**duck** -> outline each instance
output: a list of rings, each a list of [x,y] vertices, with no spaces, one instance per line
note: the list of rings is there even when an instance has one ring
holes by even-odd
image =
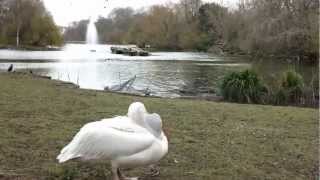
[[[90,161],[109,162],[111,165],[112,180],[137,180],[139,177],[134,177],[130,178],[123,175],[120,169],[125,168],[133,168],[147,166],[152,166],[165,157],[168,152],[168,140],[162,128],[162,120],[159,114],[155,113],[148,113],[143,103],[139,102],[134,102],[129,106],[127,116],[118,116],[85,124],[75,136],[70,143],[63,148],[57,157],[58,163],[64,163],[70,160],[79,159],[82,161]]]
[[[13,72],[14,68],[13,69],[13,64],[11,64],[7,70],[9,72]]]

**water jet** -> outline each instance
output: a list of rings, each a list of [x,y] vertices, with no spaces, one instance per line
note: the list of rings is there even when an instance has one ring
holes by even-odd
[[[89,23],[87,27],[86,40],[86,44],[98,44],[98,36],[97,29],[95,23],[95,19],[91,17],[89,21]]]

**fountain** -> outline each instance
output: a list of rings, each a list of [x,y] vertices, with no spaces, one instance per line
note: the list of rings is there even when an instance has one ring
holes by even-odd
[[[89,23],[87,27],[86,42],[86,44],[97,44],[98,42],[98,35],[95,23],[95,19],[91,17]]]

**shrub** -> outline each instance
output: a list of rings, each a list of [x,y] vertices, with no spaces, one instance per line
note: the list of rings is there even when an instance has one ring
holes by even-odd
[[[301,90],[304,84],[302,76],[298,73],[292,70],[290,71],[285,72],[282,78],[282,80],[281,84],[283,88],[293,90]]]
[[[264,96],[265,96],[267,92],[267,88],[263,85],[257,74],[254,71],[250,70],[244,70],[246,71],[238,72],[234,72],[225,76],[220,87],[220,90],[225,100],[234,102],[245,103],[263,103]]]
[[[299,103],[303,95],[304,83],[302,76],[298,73],[292,70],[285,72],[282,77],[280,84],[280,86],[275,98],[276,100],[276,104],[290,104],[295,103],[293,104]]]

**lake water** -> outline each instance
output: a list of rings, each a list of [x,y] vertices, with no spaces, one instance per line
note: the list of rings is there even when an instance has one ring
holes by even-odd
[[[137,76],[130,89],[123,89],[123,91],[138,92],[150,91],[152,95],[166,97],[193,96],[199,96],[211,92],[216,92],[220,81],[224,75],[230,72],[253,68],[267,81],[272,82],[279,77],[281,73],[289,69],[295,69],[302,74],[308,83],[312,78],[318,77],[318,67],[313,65],[297,65],[296,62],[288,61],[275,62],[273,61],[256,61],[252,64],[247,58],[226,56],[222,57],[207,53],[179,52],[153,52],[151,56],[145,57],[134,57],[122,55],[111,54],[110,45],[93,45],[67,44],[62,51],[28,51],[6,50],[0,50],[0,70],[6,70],[12,63],[16,71],[31,71],[37,74],[50,76],[54,79],[72,82],[79,85],[81,88],[102,90],[106,87],[113,87],[122,83],[135,76]]]

